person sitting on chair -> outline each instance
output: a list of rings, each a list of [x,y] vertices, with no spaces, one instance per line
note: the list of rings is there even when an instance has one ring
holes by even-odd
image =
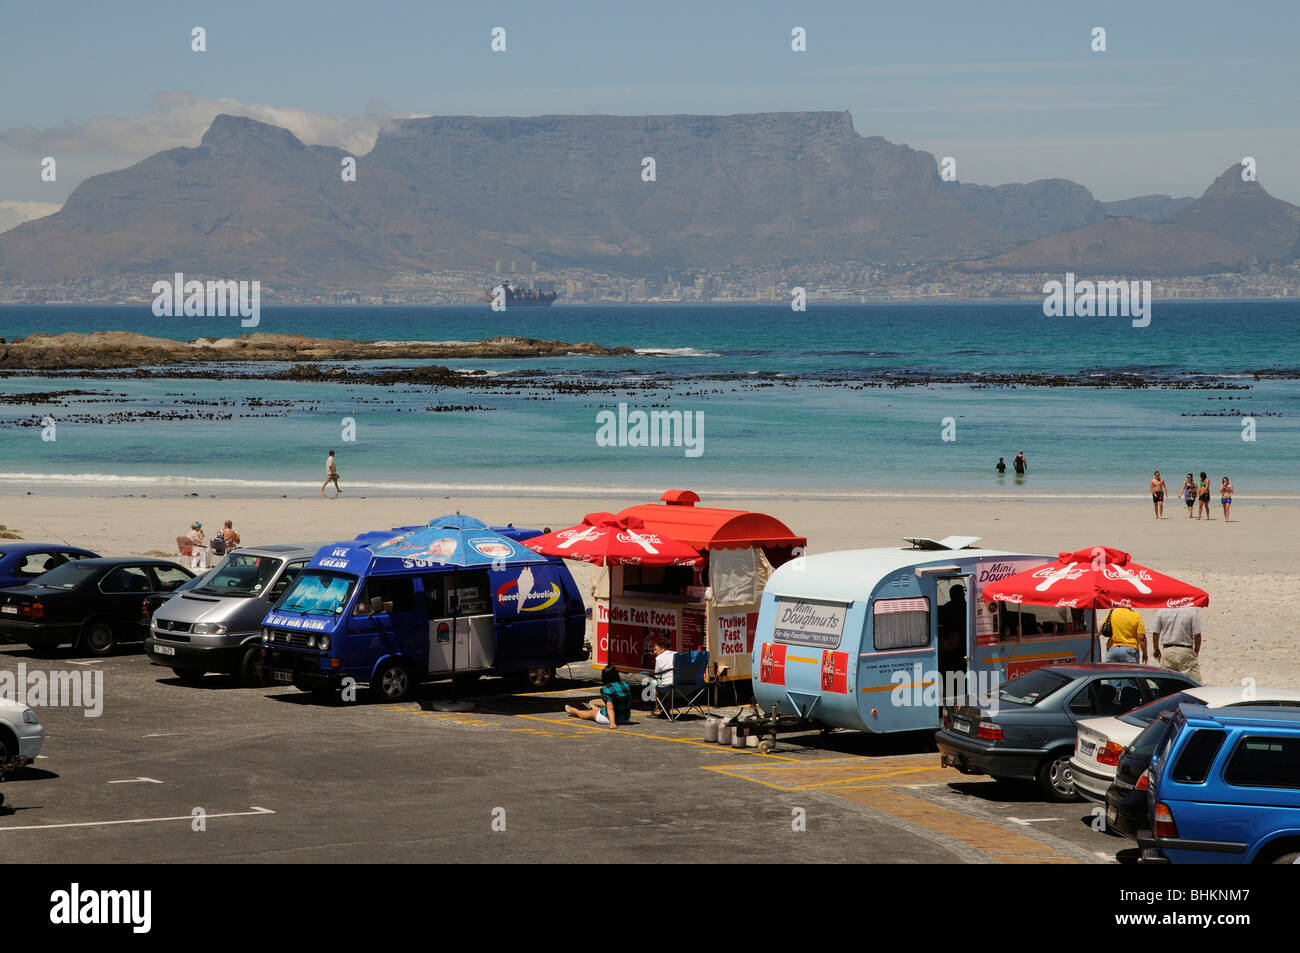
[[[601,699],[590,699],[586,708],[566,706],[565,711],[578,719],[594,721],[599,725],[615,728],[619,724],[627,724],[631,722],[631,695],[627,685],[622,680],[616,667],[610,664],[602,672]]]
[[[656,700],[662,688],[670,688],[673,684],[674,666],[676,653],[668,649],[668,640],[661,635],[654,638],[653,649],[655,665],[654,669],[653,684]],[[654,717],[667,717],[659,712],[656,707],[653,713]]]

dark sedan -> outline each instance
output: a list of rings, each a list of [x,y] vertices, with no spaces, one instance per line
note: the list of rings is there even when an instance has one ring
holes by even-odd
[[[119,642],[142,641],[149,632],[142,608],[146,598],[170,592],[194,576],[189,570],[167,560],[142,558],[89,558],[68,562],[44,574],[27,585],[0,590],[0,641],[27,645],[45,653],[69,642],[94,655],[109,655]]]
[[[98,554],[88,550],[60,543],[17,542],[0,545],[0,589],[25,585],[47,572],[67,562],[88,558],[96,558]]]
[[[1051,800],[1076,800],[1069,763],[1075,747],[1076,723],[1079,719],[1124,713],[1163,696],[1198,684],[1183,674],[1152,666],[1081,663],[1042,667],[1003,684],[994,705],[987,709],[962,707],[944,710],[944,727],[935,734],[942,763],[968,774],[985,774],[999,780],[1034,780]]]
[[[1106,825],[1114,832],[1136,841],[1140,830],[1150,828],[1148,795],[1149,779],[1147,772],[1153,754],[1168,732],[1173,712],[1167,710],[1159,714],[1119,756],[1115,778],[1107,790]]]

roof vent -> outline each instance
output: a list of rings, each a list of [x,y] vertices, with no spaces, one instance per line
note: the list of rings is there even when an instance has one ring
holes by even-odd
[[[688,490],[668,490],[663,493],[660,498],[665,504],[672,506],[693,506],[700,501],[700,497],[694,491]]]
[[[983,538],[980,537],[950,536],[938,541],[927,538],[904,537],[904,541],[910,543],[914,549],[927,550],[954,550],[971,548]]]

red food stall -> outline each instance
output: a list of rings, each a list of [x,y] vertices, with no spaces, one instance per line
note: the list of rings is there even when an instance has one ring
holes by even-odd
[[[699,507],[700,496],[689,490],[670,490],[661,495],[661,502],[630,507],[617,514],[620,518],[638,518],[647,530],[686,544],[701,554],[703,561],[695,566],[610,565],[593,571],[593,617],[596,629],[594,666],[602,668],[611,661],[623,672],[653,672],[652,638],[663,634],[674,651],[706,648],[719,680],[749,680],[756,623],[763,589],[772,569],[804,553],[807,541],[771,515],[751,511]]]

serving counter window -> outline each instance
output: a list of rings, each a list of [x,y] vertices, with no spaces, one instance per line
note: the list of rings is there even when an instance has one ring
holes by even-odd
[[[1087,631],[1084,610],[1066,607],[1022,605],[1003,603],[993,604],[997,607],[993,611],[998,620],[999,637],[1001,642],[1082,633]]]
[[[651,595],[684,598],[688,588],[694,584],[695,574],[691,567],[673,566],[652,566],[626,565],[622,567],[622,592],[628,595]]]

